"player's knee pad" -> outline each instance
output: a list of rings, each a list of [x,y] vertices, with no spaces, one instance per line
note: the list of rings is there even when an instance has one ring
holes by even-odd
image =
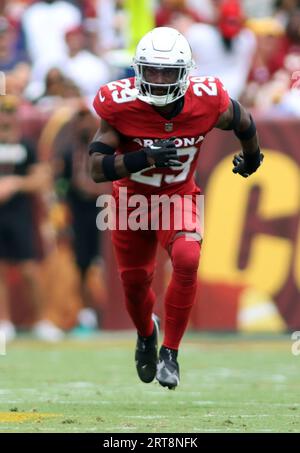
[[[189,240],[189,238],[184,236],[178,236],[174,241],[172,246],[171,255],[174,271],[179,273],[185,275],[192,277],[197,275],[198,268],[200,256],[200,243],[195,240]]]

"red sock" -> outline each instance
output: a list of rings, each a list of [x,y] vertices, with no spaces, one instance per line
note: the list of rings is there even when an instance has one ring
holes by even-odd
[[[173,267],[173,272],[171,280],[166,293],[165,302],[165,319],[164,338],[163,345],[168,348],[178,350],[180,342],[187,326],[190,312],[195,299],[197,284],[197,275],[200,253],[200,243],[192,240],[186,240],[185,236],[179,236],[174,242],[172,247],[171,256]]]
[[[152,280],[152,275],[148,276],[145,270],[141,269],[134,269],[136,270],[125,271],[121,274],[125,295],[126,308],[139,334],[145,337],[150,336],[153,332],[154,324],[151,316],[152,316],[153,307],[155,300],[155,295],[153,291],[150,287]]]

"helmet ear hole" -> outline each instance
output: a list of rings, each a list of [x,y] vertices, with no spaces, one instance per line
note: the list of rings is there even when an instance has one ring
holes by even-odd
[[[194,65],[192,58],[191,49],[186,39],[177,30],[167,27],[158,27],[145,35],[138,44],[133,62],[136,78],[136,86],[138,93],[137,97],[142,101],[159,106],[166,105],[175,101],[184,95],[189,85],[189,74]]]

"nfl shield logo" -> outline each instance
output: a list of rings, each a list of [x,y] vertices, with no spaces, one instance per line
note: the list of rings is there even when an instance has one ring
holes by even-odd
[[[173,123],[165,123],[165,131],[167,132],[171,132],[173,129]]]

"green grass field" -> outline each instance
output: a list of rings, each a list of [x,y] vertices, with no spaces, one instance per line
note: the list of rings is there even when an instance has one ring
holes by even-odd
[[[122,334],[103,334],[92,340],[82,340],[70,339],[58,345],[46,345],[26,339],[16,342],[8,347],[6,356],[0,356],[0,432],[92,432],[129,433],[144,432],[148,433],[181,432],[195,433],[210,432],[300,432],[300,403],[299,396],[300,356],[291,355],[291,341],[289,336],[275,338],[193,335],[185,336],[179,358],[181,369],[181,385],[174,391],[165,390],[158,383],[144,384],[137,379],[133,358],[135,333]]]

